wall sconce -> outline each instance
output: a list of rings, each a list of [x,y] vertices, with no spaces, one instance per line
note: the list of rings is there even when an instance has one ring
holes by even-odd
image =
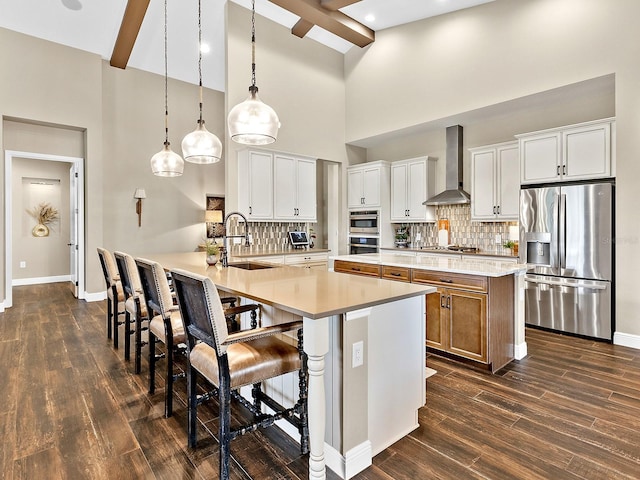
[[[134,198],[137,199],[136,206],[136,212],[138,216],[138,225],[140,228],[141,224],[142,204],[142,199],[146,199],[146,194],[144,189],[138,188],[137,187],[134,194]]]

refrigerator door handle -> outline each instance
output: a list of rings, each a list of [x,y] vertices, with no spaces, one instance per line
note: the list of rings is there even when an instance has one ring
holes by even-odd
[[[566,268],[566,194],[559,194],[559,207],[558,230],[559,256],[560,268]]]
[[[570,283],[565,281],[545,279],[525,277],[525,282],[539,284],[557,286],[567,287],[572,288],[587,288],[595,290],[606,290],[607,286],[608,285],[600,283],[595,284],[595,283],[572,282]]]

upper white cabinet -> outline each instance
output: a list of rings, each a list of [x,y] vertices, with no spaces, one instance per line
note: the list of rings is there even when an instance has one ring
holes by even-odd
[[[274,217],[278,220],[305,221],[313,222],[317,220],[316,205],[316,164],[315,160],[280,154],[274,154]]]
[[[273,154],[269,152],[243,150],[238,153],[238,210],[245,215],[248,220],[260,221],[273,219]]]
[[[521,176],[519,181],[523,184],[604,178],[612,176],[614,159],[612,146],[615,133],[615,119],[604,119],[560,128],[518,135],[520,150]]]
[[[472,173],[471,208],[471,220],[492,221],[504,221],[517,220],[519,215],[520,170],[518,142],[509,142],[470,149]]]
[[[377,161],[348,167],[347,172],[347,188],[348,208],[355,209],[380,208],[385,200],[388,201],[388,197],[389,181],[389,162]]]
[[[276,152],[257,150],[243,150],[238,153],[238,209],[251,221],[296,221],[313,222],[317,220],[316,207],[316,166],[315,159]]]
[[[427,157],[415,158],[391,163],[391,221],[403,223],[408,222],[432,222],[436,220],[434,207],[428,207],[422,204],[426,200],[434,194],[435,186],[435,160]]]

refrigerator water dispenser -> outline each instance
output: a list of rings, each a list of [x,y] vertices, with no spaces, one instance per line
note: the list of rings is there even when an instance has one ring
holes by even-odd
[[[526,254],[525,263],[534,264],[544,266],[551,266],[551,233],[529,232],[525,234],[526,250]]]

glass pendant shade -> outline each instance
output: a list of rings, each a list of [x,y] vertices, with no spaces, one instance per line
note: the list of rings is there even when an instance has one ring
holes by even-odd
[[[218,137],[207,130],[204,124],[204,120],[199,120],[197,129],[186,135],[182,141],[182,149],[184,160],[192,163],[203,164],[208,164],[215,163],[221,160],[222,150],[222,144]]]
[[[228,122],[229,134],[232,140],[238,143],[252,145],[263,145],[275,142],[280,124],[279,119],[275,111],[269,106],[261,101],[258,96],[258,91],[257,87],[250,87],[250,95],[245,101],[235,106],[230,112],[228,116]]]
[[[163,150],[152,156],[150,163],[151,163],[152,173],[157,176],[170,177],[179,176],[183,174],[184,166],[184,160],[177,154],[171,150],[169,142],[165,142]]]

